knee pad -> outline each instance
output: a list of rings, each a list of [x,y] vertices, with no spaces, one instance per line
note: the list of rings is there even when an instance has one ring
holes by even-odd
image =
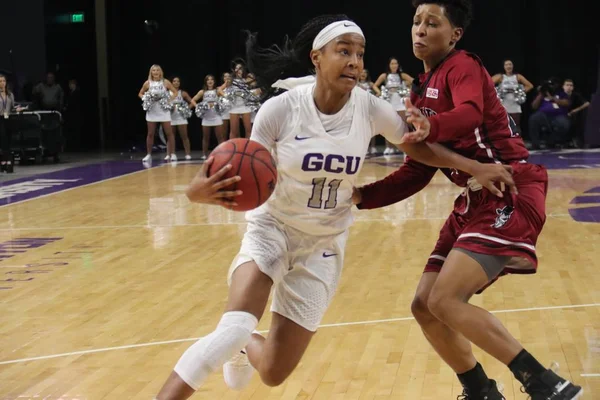
[[[197,390],[210,374],[220,368],[223,364],[246,346],[250,339],[252,333],[258,325],[258,320],[250,313],[238,311],[224,313],[214,332],[202,338],[186,350],[174,368],[175,372],[193,389]]]

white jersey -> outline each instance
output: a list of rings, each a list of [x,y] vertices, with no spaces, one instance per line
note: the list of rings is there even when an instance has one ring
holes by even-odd
[[[262,106],[257,114],[250,139],[260,143],[272,152],[278,167],[278,182],[274,193],[264,205],[247,213],[249,221],[267,212],[286,225],[311,235],[337,235],[346,230],[352,223],[352,189],[362,168],[371,138],[378,133],[393,143],[399,143],[408,128],[389,103],[378,98],[357,87],[351,93],[350,99],[340,111],[333,115],[324,115],[317,110],[313,97],[314,84],[301,86],[269,100]]]

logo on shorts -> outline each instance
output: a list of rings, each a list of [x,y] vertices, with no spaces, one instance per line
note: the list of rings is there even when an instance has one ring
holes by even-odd
[[[332,257],[338,254],[336,253],[330,253],[324,252],[322,256],[325,258]]]
[[[501,209],[499,208],[496,209],[497,218],[496,216],[495,222],[492,226],[497,229],[503,227],[509,220],[514,210],[514,208],[510,206],[506,206]]]

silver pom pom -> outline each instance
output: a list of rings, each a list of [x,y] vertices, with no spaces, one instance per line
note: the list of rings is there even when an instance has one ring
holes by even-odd
[[[142,98],[142,105],[144,110],[147,111],[156,103],[158,102],[163,109],[171,111],[172,107],[169,101],[169,97],[168,93],[165,88],[157,87],[152,87],[146,92],[145,92]]]
[[[210,109],[211,108],[209,103],[207,102],[200,102],[196,107],[195,112],[197,117],[202,119],[204,116]]]
[[[172,110],[174,105],[170,102],[168,97],[164,97],[159,100],[160,107],[167,111],[171,111]]]
[[[185,102],[180,102],[175,105],[175,110],[185,119],[189,119],[192,115],[192,111],[189,106],[187,102],[183,101]]]
[[[151,94],[148,91],[144,93],[142,97],[142,106],[144,111],[148,111],[150,109],[154,102],[153,102]]]
[[[506,93],[504,89],[503,89],[498,86],[496,88],[497,96],[501,103],[502,102],[503,102],[504,97]]]
[[[410,97],[410,90],[409,88],[405,86],[401,86],[398,91],[399,94],[401,98],[405,98]]]
[[[255,89],[250,88],[246,81],[239,79],[235,79],[233,82],[232,99],[230,99],[232,103],[235,103],[235,98],[239,98],[242,99],[245,106],[250,108],[252,112],[256,111],[260,106],[260,99],[254,92]],[[229,95],[226,91],[226,97]]]
[[[233,104],[233,100],[232,96],[227,96],[227,91],[225,97],[220,97],[215,105],[215,109],[216,111],[219,115],[223,115],[227,113],[231,109]]]
[[[390,96],[389,91],[385,85],[382,85],[380,91],[381,91],[381,95],[380,98],[384,100],[389,102],[390,100]]]
[[[527,99],[527,95],[522,86],[520,86],[515,90],[514,94],[516,103],[520,105],[522,105]]]

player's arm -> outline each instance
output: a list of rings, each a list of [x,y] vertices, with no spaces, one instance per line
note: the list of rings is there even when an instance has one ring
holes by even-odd
[[[425,165],[417,162],[409,158],[405,162],[400,169],[380,180],[359,188],[355,188],[353,194],[353,201],[359,209],[371,209],[383,207],[399,202],[408,198],[417,193],[427,186],[437,171],[437,168]]]
[[[483,93],[482,89],[484,76],[481,68],[477,61],[474,60],[454,66],[448,73],[447,78],[448,89],[451,94],[453,103],[455,107],[452,110],[429,117],[430,125],[430,133],[426,140],[430,143],[441,142],[447,142],[461,137],[462,136],[473,135],[475,130],[480,127],[483,121]]]
[[[393,143],[415,160],[433,167],[442,168],[451,168],[463,171],[473,176],[482,185],[501,198],[502,194],[495,186],[495,182],[502,182],[506,184],[516,193],[516,187],[512,178],[511,167],[498,164],[483,164],[477,161],[462,156],[437,143],[431,144],[424,142],[430,133],[431,126],[429,120],[415,107],[407,99],[406,104],[408,118],[407,122],[414,126],[415,131],[410,134],[419,141],[414,143],[406,142],[405,135],[408,130],[406,123],[402,120],[389,104],[379,99],[373,99],[374,108],[371,113],[376,117],[376,121],[374,132],[381,133],[389,142]]]

